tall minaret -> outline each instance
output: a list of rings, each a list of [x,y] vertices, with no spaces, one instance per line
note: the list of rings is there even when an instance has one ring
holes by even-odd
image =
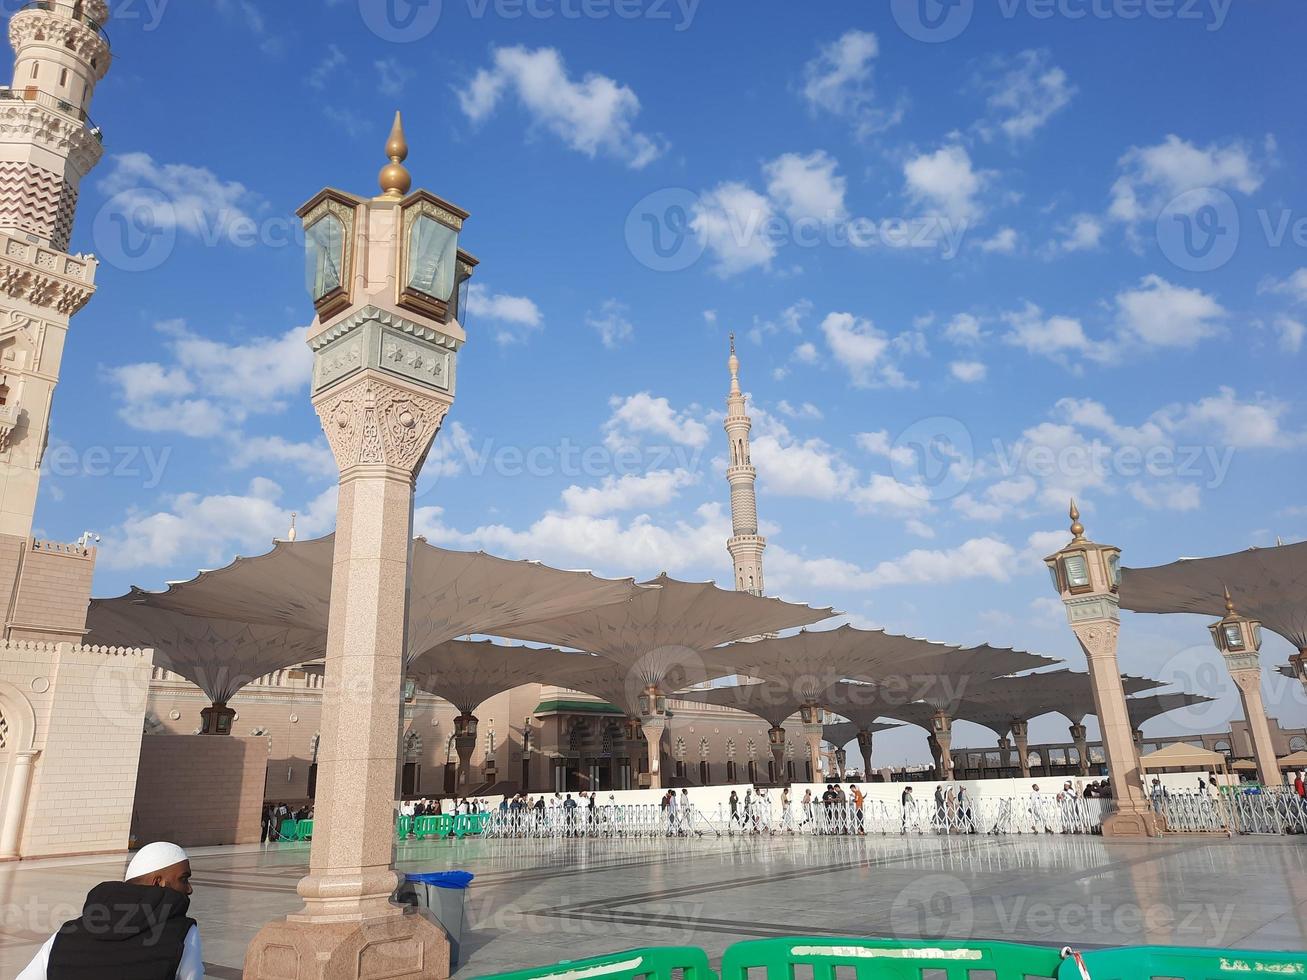
[[[759,536],[755,485],[757,473],[750,460],[749,436],[751,420],[746,411],[746,401],[739,384],[739,361],[735,351],[734,336],[731,333],[729,366],[731,380],[727,415],[723,424],[730,443],[730,458],[727,474],[731,494],[732,536],[726,544],[734,564],[736,589],[762,596],[764,587],[762,557],[766,544],[765,538]]]
[[[57,383],[69,320],[89,299],[95,289],[96,259],[67,253],[81,180],[102,158],[101,132],[91,121],[87,112],[95,87],[110,66],[110,48],[101,24],[109,17],[105,0],[49,0],[24,5],[9,18],[9,40],[16,54],[13,86],[0,90],[0,539],[28,537],[36,503],[40,463],[47,442],[52,396]]]

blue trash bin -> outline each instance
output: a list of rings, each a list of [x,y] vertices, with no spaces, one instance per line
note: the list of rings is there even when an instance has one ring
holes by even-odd
[[[459,961],[459,951],[464,919],[464,905],[467,888],[474,877],[472,873],[455,870],[451,871],[405,874],[405,884],[400,889],[401,899],[414,904],[425,911],[445,929],[451,945],[451,965],[456,966]]]

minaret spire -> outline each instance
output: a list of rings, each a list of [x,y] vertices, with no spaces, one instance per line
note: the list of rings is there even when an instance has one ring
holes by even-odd
[[[731,334],[728,365],[731,377],[724,427],[728,437],[730,453],[727,474],[731,495],[732,536],[726,544],[733,562],[736,589],[762,596],[764,587],[762,557],[767,542],[758,532],[756,492],[756,471],[751,463],[749,439],[751,420],[747,413],[746,400],[739,383],[739,359],[735,351],[734,334]]]

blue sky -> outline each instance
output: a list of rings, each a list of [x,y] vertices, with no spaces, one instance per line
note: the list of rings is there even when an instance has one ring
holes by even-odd
[[[1307,508],[1300,499],[1307,420],[1300,394],[1307,297],[1307,208],[1299,189],[1307,148],[1296,110],[1307,72],[1294,46],[1307,17],[1297,4],[1119,0],[843,3],[706,3],[452,0],[419,8],[403,0],[309,0],[296,4],[119,2],[109,29],[117,60],[91,106],[107,155],[84,184],[73,248],[100,254],[99,293],[70,330],[37,528],[55,538],[102,534],[96,594],[154,586],[265,548],[298,510],[301,534],[325,533],[333,522],[334,472],[307,396],[306,300],[295,208],[325,185],[371,194],[392,112],[404,110],[415,181],[472,212],[460,244],[480,258],[456,405],[419,485],[417,525],[433,542],[621,574],[730,579],[723,432],[728,332],[736,332],[752,409],[769,592],[846,610],[853,622],[955,642],[993,641],[1082,661],[1038,559],[1065,540],[1067,496],[1077,494],[1091,535],[1120,545],[1130,566],[1303,538]],[[1197,687],[1225,677],[1201,619],[1126,616],[1122,666]],[[1307,722],[1299,686],[1267,676],[1266,700],[1287,725]],[[1216,712],[1155,723],[1154,732],[1219,727],[1238,705],[1225,680]],[[891,758],[925,755],[920,733],[885,742]],[[1288,645],[1270,638],[1263,659],[1283,663]],[[1062,722],[1044,722],[1034,736],[1066,737]]]

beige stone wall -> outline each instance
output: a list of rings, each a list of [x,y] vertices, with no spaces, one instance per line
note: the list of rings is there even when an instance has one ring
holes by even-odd
[[[82,549],[75,545],[31,539],[25,543],[8,618],[8,634],[10,638],[19,639],[80,642],[85,633],[85,623],[96,556],[95,548]]]
[[[259,842],[268,740],[261,737],[172,735],[160,735],[142,739],[131,834],[139,845],[158,840],[168,840],[185,847],[221,845]]]
[[[29,705],[35,722],[31,747],[36,753],[19,851],[25,857],[123,850],[127,847],[146,698],[152,664],[152,651],[19,641],[0,641],[0,681],[10,697],[20,697]]]

